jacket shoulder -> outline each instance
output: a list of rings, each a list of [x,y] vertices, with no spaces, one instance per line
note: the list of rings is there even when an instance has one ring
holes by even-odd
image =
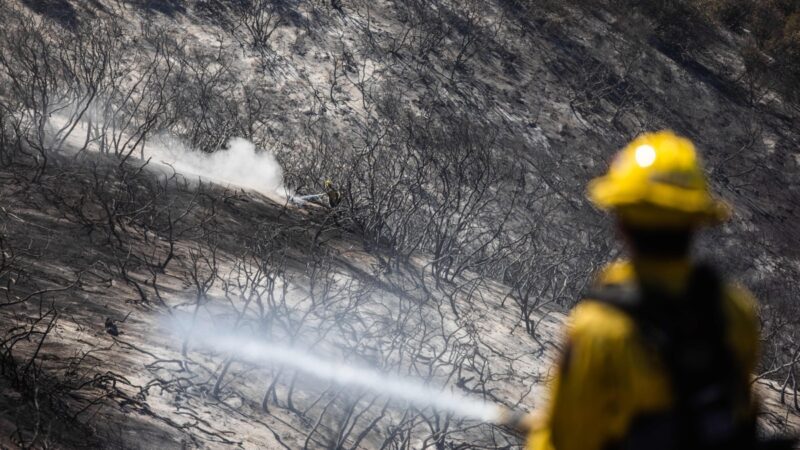
[[[595,285],[600,285],[623,284],[629,282],[635,278],[635,274],[632,263],[626,260],[620,260],[609,263],[601,269],[595,277],[594,282]]]
[[[570,315],[570,337],[575,338],[589,338],[598,339],[603,338],[611,340],[625,339],[634,333],[635,327],[633,319],[626,313],[613,306],[589,299],[585,299],[575,307]]]
[[[604,302],[596,301],[589,296],[583,298],[570,314],[570,334],[575,337],[590,336],[596,338],[604,337],[620,339],[628,336],[634,332],[635,326],[632,318],[626,313],[618,308]],[[627,261],[618,261],[609,264],[596,275],[594,282],[594,286],[615,285],[625,284],[634,278],[633,266]]]
[[[726,282],[723,289],[723,293],[725,300],[726,309],[729,314],[733,315],[732,319],[737,319],[750,322],[757,321],[757,302],[754,295],[746,288],[738,282]]]
[[[588,329],[596,333],[617,336],[632,332],[635,324],[628,314],[615,307],[604,302],[593,300],[590,295],[583,298],[581,302],[575,307],[570,315],[571,325],[576,331],[581,333]],[[757,339],[758,328],[757,303],[752,293],[739,283],[722,280],[722,295],[723,309],[732,332],[737,333],[743,333],[748,339]],[[623,285],[630,282],[636,278],[632,264],[624,259],[609,264],[598,273],[594,281],[594,286]]]

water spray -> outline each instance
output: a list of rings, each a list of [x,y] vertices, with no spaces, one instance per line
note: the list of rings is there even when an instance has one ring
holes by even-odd
[[[317,378],[345,386],[357,386],[391,398],[404,401],[419,407],[431,407],[438,410],[446,411],[463,418],[507,426],[519,431],[525,431],[523,416],[502,406],[424,384],[414,379],[383,373],[372,368],[334,361],[319,357],[303,349],[275,343],[259,341],[254,338],[235,334],[203,333],[196,333],[191,337],[195,345],[223,353],[241,360],[260,365],[280,365],[294,369]]]
[[[308,201],[318,201],[325,197],[328,194],[310,194],[312,195],[296,196],[293,195],[289,197],[291,202],[301,206],[305,205]]]

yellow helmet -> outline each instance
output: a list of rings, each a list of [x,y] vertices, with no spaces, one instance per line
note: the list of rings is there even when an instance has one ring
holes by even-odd
[[[691,227],[722,222],[730,216],[730,209],[727,204],[711,196],[701,163],[692,142],[668,130],[640,135],[617,154],[606,176],[593,179],[588,186],[588,197],[600,208],[613,210],[625,223],[650,228],[677,227]]]
[[[328,179],[327,178],[324,182],[324,187],[327,189],[329,189],[333,187],[333,183],[332,180]]]

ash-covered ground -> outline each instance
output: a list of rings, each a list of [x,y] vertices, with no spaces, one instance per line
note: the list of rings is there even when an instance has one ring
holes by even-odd
[[[523,441],[509,430],[449,411],[409,402],[291,364],[261,364],[213,349],[186,335],[231,330],[342,366],[363,367],[464,397],[522,411],[545,405],[551,364],[558,351],[564,317],[596,270],[620,255],[609,221],[583,198],[586,181],[604,171],[613,152],[642,131],[670,128],[695,140],[704,156],[714,189],[735,208],[734,220],[700,240],[697,256],[717,262],[729,276],[739,278],[760,297],[764,355],[757,382],[765,402],[764,423],[777,430],[796,429],[799,312],[792,302],[798,287],[798,106],[780,86],[747,65],[748,33],[727,31],[711,23],[685,23],[689,36],[664,26],[669,16],[603,2],[441,1],[49,1],[0,0],[0,251],[0,446],[45,448],[519,448]],[[332,179],[344,201],[332,211],[325,196],[304,205],[291,199],[324,192],[323,180]]]

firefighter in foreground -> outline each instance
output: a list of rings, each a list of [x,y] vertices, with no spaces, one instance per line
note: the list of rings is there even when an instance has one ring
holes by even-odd
[[[542,420],[533,422],[528,441],[528,450],[612,450],[743,449],[762,448],[756,443],[755,426],[756,403],[751,392],[750,376],[757,362],[759,335],[754,298],[743,287],[723,281],[714,268],[690,260],[691,237],[699,227],[721,223],[729,216],[729,207],[712,196],[692,142],[667,131],[639,136],[618,154],[607,175],[591,181],[588,197],[598,206],[613,213],[631,259],[605,267],[582,302],[571,313],[563,355],[555,373],[550,404]]]

